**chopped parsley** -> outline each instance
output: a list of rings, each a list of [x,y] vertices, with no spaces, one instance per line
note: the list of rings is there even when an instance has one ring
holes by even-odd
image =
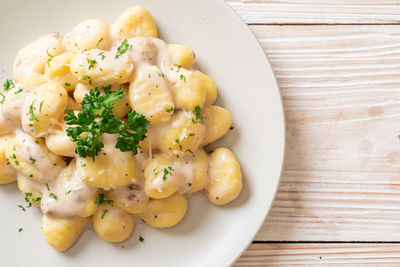
[[[104,198],[104,194],[102,193],[101,192],[97,198],[96,196],[96,199],[94,201],[95,204],[112,204],[115,202],[112,200],[105,200]]]
[[[30,174],[29,177],[32,178],[33,176],[33,174]]]
[[[32,199],[33,202],[37,202],[41,200],[41,197],[37,197]]]
[[[4,86],[4,91],[8,91],[15,87],[13,80],[9,79],[6,79],[6,80],[3,86]]]
[[[114,101],[121,100],[124,93],[123,86],[116,91],[111,92],[111,86],[103,87],[105,94],[101,94],[97,87],[84,97],[81,103],[82,111],[76,116],[73,109],[66,109],[66,115],[64,118],[68,125],[78,125],[75,127],[68,127],[67,134],[73,141],[78,143],[75,152],[82,157],[90,156],[95,162],[95,157],[105,145],[98,139],[105,133],[112,134],[119,134],[115,147],[119,149],[123,152],[130,151],[135,155],[138,154],[139,142],[146,138],[147,128],[150,124],[143,115],[133,110],[128,112],[128,123],[125,125],[124,121],[116,119],[115,115],[112,110],[114,107]]]
[[[34,104],[35,103],[32,103],[29,108],[29,113],[30,115],[29,120],[32,121],[39,121],[38,117],[37,116],[34,112],[35,109]]]
[[[163,77],[164,79],[165,75],[163,73],[159,72],[158,71],[158,76],[161,77]]]
[[[180,76],[180,80],[184,80],[184,82],[186,82],[186,78],[182,73]]]
[[[39,141],[37,140],[35,140],[35,144],[39,144]]]
[[[23,92],[23,88],[18,88],[18,90],[14,92],[14,94],[18,94],[22,92]]]
[[[179,65],[177,67],[177,71],[175,72],[179,72],[182,67],[183,66]]]
[[[194,152],[189,149],[188,149],[185,151],[193,154]]]
[[[36,159],[32,158],[30,158],[31,164],[35,164],[36,163]]]
[[[89,58],[87,58],[87,61],[89,64],[88,68],[89,70],[92,69],[97,62],[96,60],[93,60]]]
[[[46,51],[47,55],[51,58],[55,57],[54,56],[50,54],[48,50],[50,49],[47,49]]]
[[[71,190],[68,191],[64,194],[67,195],[71,193],[73,191]]]
[[[228,129],[232,130],[236,127],[232,126]]]
[[[71,86],[71,84],[67,82],[63,85],[66,86]]]
[[[54,193],[50,193],[50,197],[55,198],[53,199],[58,200],[58,198]]]
[[[26,209],[21,205],[16,205],[23,210],[25,213],[26,211]]]
[[[10,165],[10,162],[8,158],[6,158],[6,164],[9,165]]]
[[[15,165],[17,166],[21,163],[19,161],[15,161]]]
[[[100,39],[99,40],[96,45],[96,47],[103,41],[103,37]]]
[[[195,136],[195,134],[194,133],[190,133],[189,136]]]
[[[1,92],[0,93],[0,94],[2,98],[0,101],[0,104],[3,104],[4,103],[6,98],[4,94]]]
[[[106,208],[104,211],[103,209],[103,215],[102,213],[101,219],[104,219],[105,216],[108,211]]]
[[[166,112],[170,113],[173,112],[174,108],[172,107],[168,108],[165,108]]]
[[[179,146],[179,150],[182,150],[182,144],[181,146],[180,141],[181,140],[177,139],[175,141]]]
[[[48,191],[50,191],[50,188],[47,182],[46,184],[45,184]]]
[[[192,185],[192,183],[188,183],[188,186],[191,187]]]
[[[193,121],[191,122],[196,123],[203,123],[203,121],[205,118],[206,117],[202,117],[200,112],[201,110],[200,106],[198,104],[194,109],[194,111],[196,118],[191,120]]]
[[[141,242],[144,242],[145,239],[140,235],[139,239],[137,239]]]
[[[18,231],[18,232],[22,232],[23,230],[23,228],[19,228]]]
[[[131,46],[128,42],[126,38],[117,49],[117,52],[115,57],[116,59],[120,57],[122,55],[130,48],[131,48]]]
[[[167,166],[169,167],[163,169],[163,176],[162,178],[164,182],[167,180],[167,175],[171,175],[173,170],[174,169],[170,166]]]
[[[92,83],[92,81],[90,76],[88,75],[83,75],[82,78],[82,80],[88,80],[90,86]]]
[[[101,52],[97,55],[101,57],[101,60],[104,60],[105,57],[104,52]]]

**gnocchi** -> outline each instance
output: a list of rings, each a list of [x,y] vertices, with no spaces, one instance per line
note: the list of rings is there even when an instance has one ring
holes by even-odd
[[[229,110],[214,104],[218,94],[217,86],[212,78],[195,68],[196,55],[191,48],[178,44],[168,44],[158,38],[156,22],[148,10],[140,6],[133,6],[122,13],[112,25],[100,19],[88,19],[77,25],[63,37],[58,33],[49,34],[21,49],[16,56],[13,67],[13,79],[7,79],[0,94],[0,185],[16,182],[27,203],[23,210],[35,206],[42,210],[42,232],[47,243],[57,251],[66,251],[76,242],[88,223],[92,223],[95,233],[107,242],[122,242],[130,237],[134,229],[135,216],[151,227],[160,228],[172,227],[184,219],[188,206],[187,197],[197,192],[206,195],[211,203],[218,205],[228,204],[238,197],[242,187],[242,175],[239,162],[233,152],[227,148],[218,148],[209,154],[204,147],[223,137],[233,124]]]

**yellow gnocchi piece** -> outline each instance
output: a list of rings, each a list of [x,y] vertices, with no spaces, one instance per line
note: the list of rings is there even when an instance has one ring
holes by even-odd
[[[65,88],[56,83],[50,82],[51,83],[46,83],[40,86],[25,99],[22,109],[22,123],[24,131],[30,133],[36,137],[41,137],[51,132],[59,124],[58,120],[64,113],[68,100],[68,94]]]
[[[17,174],[14,168],[12,168],[10,164],[11,164],[9,159],[5,157],[7,156],[6,155],[5,151],[7,146],[8,148],[8,141],[10,137],[6,137],[1,139],[0,140],[0,184],[6,184],[14,182],[17,180]]]
[[[174,226],[182,220],[186,212],[187,208],[187,201],[185,197],[178,194],[174,194],[168,198],[162,199],[151,199],[148,204],[145,211],[137,215],[139,218],[149,225],[156,228],[165,228]]]
[[[208,184],[210,180],[208,175],[208,171],[209,161],[207,153],[202,149],[200,149],[195,153],[194,158],[194,173],[192,182],[190,186],[189,187],[188,193],[193,193],[203,189]]]
[[[134,37],[150,37],[157,38],[157,26],[155,21],[152,16],[148,10],[141,6],[133,6],[122,13],[115,22],[112,27],[112,33],[113,37],[120,42],[126,39]]]
[[[79,24],[68,33],[65,36],[63,43],[65,50],[70,51],[79,50],[92,49],[96,48],[106,50],[110,48],[111,42],[110,31],[110,27],[108,23],[103,20],[99,19],[89,19],[84,21]]]
[[[60,33],[51,33],[53,34],[46,35],[42,37],[36,41],[26,46],[19,51],[14,61],[13,72],[13,76],[17,82],[21,81],[25,77],[29,76],[31,73],[44,74],[45,67],[48,61],[50,61],[53,57],[63,53],[62,38]]]
[[[132,109],[144,115],[151,124],[161,123],[169,120],[174,109],[174,101],[167,84],[164,79],[164,73],[163,75],[157,66],[145,66],[135,71],[133,79],[130,84],[129,97],[129,103]]]
[[[176,108],[182,109],[188,111],[193,111],[197,105],[202,108],[205,102],[206,98],[206,90],[204,85],[202,81],[193,71],[187,70],[179,67],[169,69],[166,76],[170,83],[175,94],[174,97]]]
[[[73,76],[70,70],[70,64],[73,57],[75,53],[69,52],[59,55],[54,57],[46,64],[45,73],[49,79],[57,83],[62,86],[68,91],[73,91],[78,82]]]
[[[202,112],[202,116],[205,117],[204,121],[206,128],[205,138],[203,142],[204,145],[211,143],[217,140],[226,134],[232,124],[232,118],[229,111],[219,106],[206,106]]]
[[[145,186],[145,191],[148,196],[152,198],[159,199],[166,198],[172,195],[178,190],[180,182],[179,178],[173,168],[173,162],[165,156],[161,154],[155,154],[153,158],[149,160],[145,169],[144,174],[146,179]]]
[[[125,53],[118,57],[114,53],[97,49],[92,49],[81,53],[76,53],[74,57],[72,58],[70,66],[72,74],[79,82],[93,87],[96,85],[100,86],[119,85],[128,82],[133,70],[133,65],[127,53]]]
[[[42,219],[42,225],[41,229],[46,241],[50,246],[59,251],[65,251],[69,249],[77,240],[81,234],[88,223],[90,219],[86,218],[77,217],[69,218],[56,218],[44,215]]]
[[[18,187],[24,197],[28,197],[27,198],[31,204],[37,207],[40,207],[42,195],[41,188],[44,186],[40,184],[31,180],[20,173],[18,173],[17,177]]]
[[[204,140],[205,130],[205,125],[198,121],[198,123],[194,114],[190,112],[180,111],[173,115],[168,125],[164,126],[160,130],[160,137],[155,140],[152,139],[161,151],[168,154],[173,157],[179,158],[183,156],[196,151]]]
[[[67,135],[66,130],[67,126],[64,121],[61,128],[55,130],[50,134],[46,136],[45,135],[46,144],[47,148],[52,152],[58,155],[69,157],[74,157],[75,155],[75,150],[77,146],[76,142],[73,142]]]
[[[184,68],[189,69],[192,67],[195,61],[195,54],[193,50],[183,45],[177,44],[169,44],[168,47],[171,59],[174,65],[178,66],[179,65]]]
[[[69,96],[68,99],[67,105],[67,109],[72,109],[76,111],[80,111],[82,109],[81,105],[77,103],[74,99],[75,98],[73,98]]]
[[[12,167],[30,179],[39,183],[46,183],[56,178],[58,174],[66,165],[63,158],[49,151],[42,140],[33,138],[33,137],[20,131],[16,135],[14,138],[8,139],[8,144],[6,148],[6,155]]]
[[[106,199],[112,199],[117,207],[122,210],[128,213],[132,214],[136,214],[142,212],[145,208],[148,202],[149,198],[146,194],[141,188],[141,185],[137,184],[128,184],[128,185],[116,188],[116,189],[108,191],[106,195]]]
[[[91,157],[82,158],[78,158],[77,165],[78,172],[84,182],[91,186],[101,188],[107,190],[117,187],[129,184],[135,176],[136,164],[131,152],[122,152],[115,147],[117,137],[114,135],[105,134],[101,137],[101,141],[104,143],[104,147],[96,157],[94,162]]]
[[[205,189],[207,195],[209,200],[214,204],[219,205],[223,205],[228,203],[236,199],[240,193],[242,188],[242,174],[240,169],[240,165],[236,157],[232,151],[226,148],[216,148],[210,155],[210,165],[209,170],[210,182]]]
[[[8,132],[12,132],[14,128],[20,127],[21,121],[22,106],[27,95],[37,87],[46,82],[44,75],[38,74],[30,74],[32,75],[26,76],[11,89],[6,93],[4,101],[0,106],[0,112],[3,116],[0,114],[0,135],[2,135],[2,131]],[[1,118],[4,117],[4,122]]]
[[[127,239],[131,235],[134,225],[134,215],[128,213],[116,207],[109,204],[102,204],[97,210],[93,216],[92,220],[94,229],[98,236],[107,241],[112,242],[121,242]]]
[[[195,70],[194,73],[201,79],[206,90],[206,102],[210,104],[212,104],[216,101],[218,92],[217,89],[217,87],[214,80],[205,74],[200,71]]]

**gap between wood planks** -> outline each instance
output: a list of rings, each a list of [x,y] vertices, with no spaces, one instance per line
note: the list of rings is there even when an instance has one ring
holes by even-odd
[[[253,241],[252,244],[400,244],[400,241]]]
[[[378,23],[380,24],[374,23],[353,23],[349,24],[341,23],[247,23],[248,26],[360,26],[364,25],[383,26],[400,26],[400,23]]]

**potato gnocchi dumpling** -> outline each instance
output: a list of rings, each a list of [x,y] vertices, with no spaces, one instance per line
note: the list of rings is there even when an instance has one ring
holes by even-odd
[[[157,228],[165,228],[174,226],[182,220],[186,212],[187,208],[187,201],[186,197],[178,194],[175,194],[167,198],[161,199],[151,199],[148,204],[144,212],[137,215],[142,221],[151,226]]]
[[[40,207],[42,196],[42,185],[28,178],[19,172],[17,175],[17,181],[19,190],[20,190],[24,197],[26,197],[31,204],[37,207]]]
[[[205,138],[203,142],[205,145],[215,141],[225,135],[230,128],[232,123],[232,118],[229,111],[219,106],[208,106],[203,109],[201,116],[204,116],[204,121],[206,128]]]
[[[112,27],[112,34],[114,39],[118,41],[122,41],[133,37],[148,37],[157,38],[157,27],[156,23],[151,15],[148,10],[141,6],[133,6],[122,13]]]
[[[63,115],[68,102],[68,94],[65,88],[56,83],[50,82],[42,85],[37,88],[30,95],[26,97],[22,109],[22,124],[24,131],[31,134],[36,137],[41,137],[52,132],[59,123],[58,120]]]
[[[5,151],[8,146],[8,138],[10,137],[8,137],[0,139],[0,184],[6,184],[14,182],[17,180],[17,173],[15,169],[10,166],[10,161],[6,156],[6,151]]]
[[[64,36],[63,45],[66,51],[71,51],[95,49],[109,49],[112,41],[110,35],[110,27],[108,23],[103,20],[99,19],[89,19],[82,22]]]
[[[62,86],[68,91],[73,91],[78,82],[73,76],[70,69],[70,65],[71,61],[75,54],[72,52],[68,52],[54,57],[46,64],[45,73],[48,79],[52,81],[57,83]]]
[[[17,82],[21,81],[24,78],[32,73],[39,74],[44,74],[45,67],[48,62],[54,57],[64,52],[64,49],[62,45],[62,36],[58,33],[51,33],[53,34],[46,35],[34,42],[21,49],[18,53],[14,61],[13,72],[14,80]]]
[[[137,69],[130,84],[129,93],[129,101],[131,108],[146,116],[146,119],[152,124],[164,122],[169,120],[174,109],[174,104],[173,97],[160,69],[155,66],[144,66],[143,68]]]
[[[129,57],[126,53],[118,57],[117,58],[115,53],[108,51],[96,49],[92,49],[81,53],[83,52],[76,53],[72,59],[70,65],[71,71],[74,77],[81,83],[94,87],[94,85],[103,86],[122,84],[128,82],[134,67]]]
[[[106,205],[104,204],[99,207],[95,213],[92,218],[93,226],[96,233],[103,239],[110,242],[121,242],[128,238],[131,234],[133,230],[135,220],[134,219],[134,215],[128,213],[120,209],[115,206],[108,204]]]
[[[170,122],[159,130],[157,129],[154,131],[159,131],[159,137],[157,136],[155,141],[155,145],[163,152],[168,154],[172,157],[180,158],[186,155],[194,153],[199,147],[204,140],[205,130],[205,125],[198,120],[194,114],[190,112],[180,111],[173,115]]]
[[[82,180],[90,186],[97,187],[107,190],[120,186],[123,186],[129,184],[135,176],[136,166],[135,160],[130,152],[122,152],[115,148],[116,138],[111,135],[104,135],[103,140],[105,143],[103,148],[95,159],[95,162],[93,159],[88,157],[84,158],[78,158],[77,163],[77,170]]]
[[[214,204],[219,205],[223,205],[228,203],[236,199],[241,191],[242,187],[242,175],[239,162],[233,152],[226,148],[216,148],[210,155],[210,163],[209,170],[210,182],[205,189],[205,191],[210,201]]]
[[[214,147],[213,142],[223,137],[231,127],[232,119],[230,112],[222,107],[214,105],[218,92],[216,84],[212,78],[197,69],[195,52],[187,46],[174,43],[169,44],[158,38],[156,22],[148,10],[141,6],[133,6],[122,13],[112,25],[99,18],[87,19],[76,26],[63,36],[59,33],[53,33],[42,37],[21,49],[16,56],[13,67],[13,77],[5,81],[4,88],[0,93],[0,185],[16,182],[26,202],[21,208],[25,210],[33,206],[39,207],[43,214],[42,229],[46,242],[58,251],[66,251],[76,242],[87,224],[91,222],[97,235],[108,242],[121,242],[130,237],[134,228],[135,216],[152,227],[161,228],[173,227],[183,219],[188,207],[187,197],[193,194],[206,194],[211,203],[218,205],[227,204],[237,198],[242,188],[242,176],[239,162],[233,152],[226,148],[218,148],[209,154],[204,149]]]
[[[42,219],[42,225],[41,229],[47,243],[55,249],[59,251],[64,251],[70,248],[77,240],[81,234],[88,223],[90,219],[81,217],[65,218],[60,218],[52,217],[44,215]]]

